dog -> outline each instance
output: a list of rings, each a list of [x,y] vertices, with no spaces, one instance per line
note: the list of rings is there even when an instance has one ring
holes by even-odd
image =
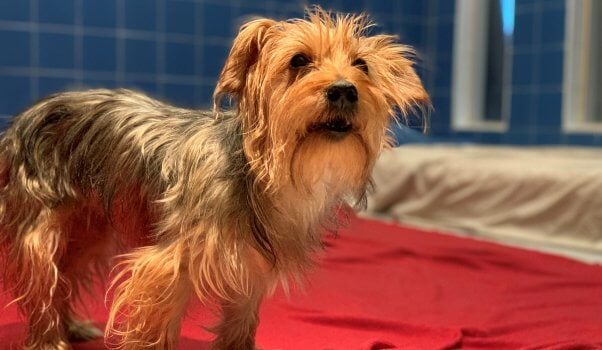
[[[114,294],[105,336],[111,349],[175,349],[188,302],[193,295],[220,314],[220,322],[212,328],[214,350],[254,349],[259,304],[276,286],[302,280],[313,264],[313,252],[321,247],[321,233],[336,224],[336,212],[354,203],[362,203],[370,183],[370,172],[379,153],[390,145],[388,126],[396,116],[429,104],[429,98],[414,69],[412,49],[388,35],[367,35],[371,23],[365,15],[334,14],[318,7],[308,10],[305,18],[283,21],[261,18],[244,24],[235,39],[217,83],[211,112],[178,108],[126,89],[58,93],[47,97],[18,115],[0,139],[0,243],[4,259],[4,284],[28,322],[27,349],[71,349],[69,342],[102,336],[102,332],[76,314],[74,304],[102,276],[115,269],[109,288]]]

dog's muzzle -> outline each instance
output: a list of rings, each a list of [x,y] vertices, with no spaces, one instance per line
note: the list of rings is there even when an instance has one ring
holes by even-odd
[[[326,121],[322,122],[316,123],[310,126],[309,132],[320,132],[331,137],[335,139],[341,139],[350,133],[354,130],[354,126],[353,122],[354,116],[353,114],[349,114],[345,115],[336,115],[329,117]]]
[[[328,116],[324,121],[311,125],[309,129],[310,132],[323,132],[336,139],[342,138],[351,132],[354,128],[354,122],[358,99],[358,92],[355,86],[347,80],[339,80],[329,85],[325,90],[325,97],[328,103]]]

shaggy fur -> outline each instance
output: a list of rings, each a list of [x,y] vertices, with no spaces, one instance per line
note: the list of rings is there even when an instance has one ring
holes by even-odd
[[[260,19],[249,22],[239,32],[216,87],[214,112],[180,109],[128,90],[97,90],[56,94],[40,101],[17,117],[0,140],[0,244],[4,253],[4,283],[30,324],[26,347],[30,349],[70,349],[69,341],[96,337],[100,333],[88,323],[80,321],[72,308],[82,291],[90,288],[97,276],[106,274],[111,256],[122,254],[112,284],[115,294],[106,333],[109,346],[124,349],[175,349],[187,303],[193,294],[209,305],[217,305],[223,320],[212,329],[215,333],[214,349],[253,349],[260,301],[279,282],[300,278],[312,264],[311,252],[320,247],[320,233],[337,210],[350,200],[362,201],[375,158],[388,143],[386,129],[395,113],[428,103],[428,97],[412,67],[410,48],[394,43],[393,36],[365,36],[369,24],[363,16],[332,15],[316,7],[304,20],[277,21]],[[332,105],[325,93],[334,83],[343,80],[355,86],[358,100],[349,108]],[[224,96],[234,100],[232,113],[219,110]],[[292,58],[303,55],[302,64]]]

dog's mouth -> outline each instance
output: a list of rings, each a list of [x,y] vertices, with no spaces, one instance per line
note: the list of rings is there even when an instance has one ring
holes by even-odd
[[[320,122],[312,125],[309,129],[310,132],[325,132],[333,136],[340,137],[344,136],[353,130],[354,126],[350,118],[343,116],[335,116],[337,117],[331,118],[324,122]]]

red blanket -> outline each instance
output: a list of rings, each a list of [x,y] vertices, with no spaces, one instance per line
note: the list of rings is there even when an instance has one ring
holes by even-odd
[[[602,266],[592,266],[553,256],[462,238],[422,231],[360,219],[353,219],[349,228],[341,231],[337,238],[327,238],[327,248],[320,266],[312,275],[304,291],[293,291],[289,302],[280,292],[263,304],[257,338],[263,350],[363,349],[545,349],[602,349]],[[200,307],[193,307],[191,314],[183,324],[181,349],[208,349],[210,336],[197,326],[206,319]],[[0,315],[0,349],[6,349],[23,338],[25,329],[12,306]],[[105,308],[100,305],[92,309],[93,317],[101,323],[107,318]],[[91,343],[76,345],[75,349],[104,349],[100,340]],[[9,300],[3,295],[0,304]]]

